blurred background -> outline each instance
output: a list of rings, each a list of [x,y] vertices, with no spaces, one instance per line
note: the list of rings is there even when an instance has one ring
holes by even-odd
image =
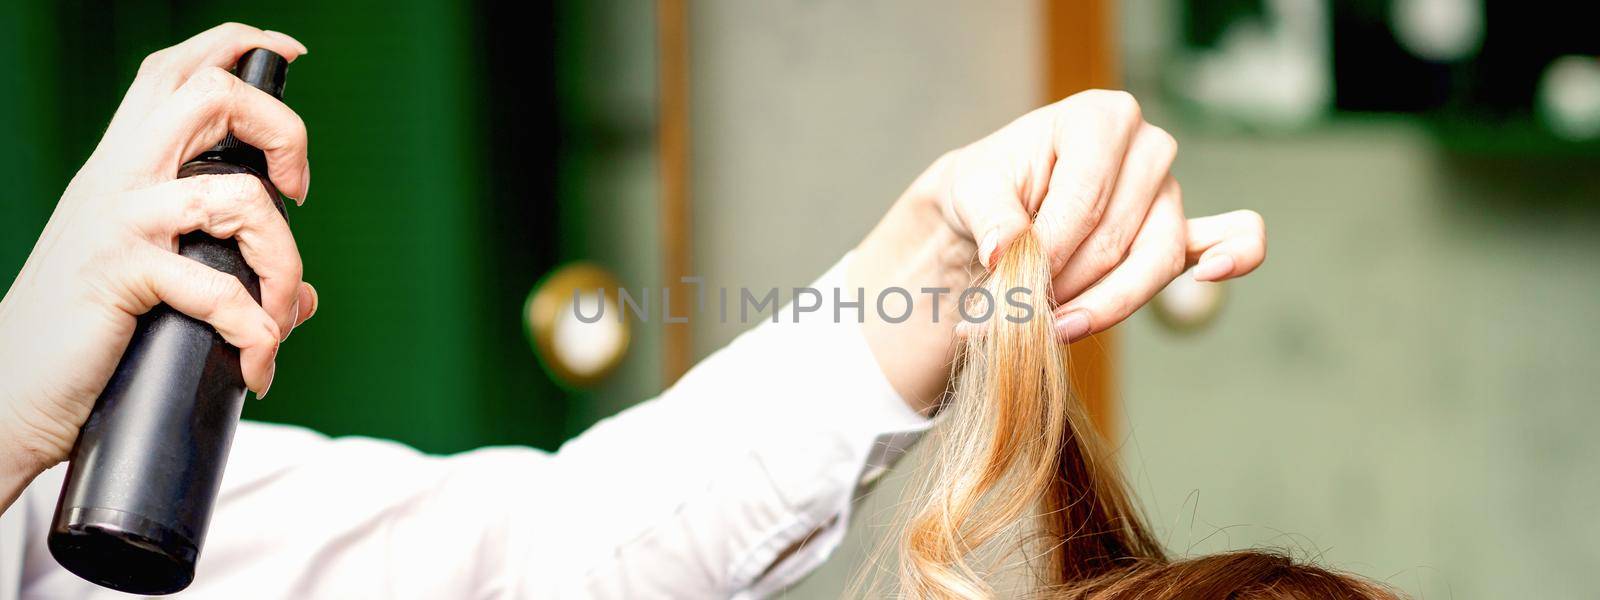
[[[1575,3],[1484,0],[1126,0],[660,2],[104,2],[17,0],[0,6],[0,127],[9,143],[0,148],[0,273],[16,274],[74,169],[88,156],[143,56],[226,19],[287,31],[312,49],[290,69],[285,99],[308,122],[317,177],[307,205],[289,212],[321,310],[284,348],[271,400],[249,403],[246,417],[400,440],[434,453],[511,443],[551,449],[597,420],[657,393],[688,365],[737,335],[737,323],[637,324],[620,339],[614,367],[575,380],[545,346],[524,303],[556,269],[581,260],[632,289],[661,287],[691,272],[713,286],[788,287],[811,281],[860,239],[911,179],[935,158],[1054,98],[1088,86],[1128,87],[1182,146],[1177,168],[1191,216],[1251,207],[1267,217],[1271,253],[1262,271],[1219,290],[1180,284],[1128,323],[1073,348],[1084,392],[1124,449],[1124,462],[1158,530],[1176,554],[1263,546],[1285,548],[1431,598],[1593,598],[1600,558],[1600,369],[1600,41],[1591,10]],[[837,598],[891,523],[912,458],[857,511],[855,530],[837,557],[788,596]]]

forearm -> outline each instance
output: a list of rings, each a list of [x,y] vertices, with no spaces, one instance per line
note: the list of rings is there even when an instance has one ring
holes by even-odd
[[[16,500],[37,474],[11,464],[10,456],[3,460],[4,465],[0,467],[0,513],[4,513]]]
[[[17,423],[14,406],[4,391],[0,389],[0,419],[5,419],[0,425],[0,513],[4,513],[15,502],[22,492],[43,470],[34,452],[30,451],[21,441],[22,436],[14,434]]]
[[[875,299],[886,290],[904,289],[906,296],[894,291],[883,297],[882,310],[868,311],[862,331],[881,371],[911,408],[927,415],[933,410],[946,388],[955,347],[955,326],[959,321],[957,298],[982,270],[975,259],[977,247],[969,238],[952,230],[937,200],[949,161],[948,154],[915,181],[858,247],[848,275],[852,284],[864,288],[866,298]],[[901,299],[908,295],[912,299],[908,319],[890,323],[885,317],[897,317],[906,310]]]

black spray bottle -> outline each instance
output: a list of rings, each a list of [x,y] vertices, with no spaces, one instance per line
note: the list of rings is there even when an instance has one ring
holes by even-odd
[[[141,317],[125,354],[78,435],[48,540],[49,550],[62,566],[91,582],[120,591],[142,594],[166,594],[182,590],[191,583],[246,392],[237,349],[226,342],[211,326],[161,304]],[[264,153],[230,136],[179,169],[178,178],[207,174],[251,173],[259,178],[282,215],[284,210],[278,191],[268,178]],[[179,237],[180,254],[237,277],[259,303],[259,278],[245,263],[235,240],[219,240],[198,231]],[[281,99],[288,61],[267,49],[253,49],[239,59],[234,73],[250,85]]]

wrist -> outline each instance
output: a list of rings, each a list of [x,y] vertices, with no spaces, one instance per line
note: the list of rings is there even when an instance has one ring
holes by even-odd
[[[6,390],[0,389],[0,419],[4,420],[0,425],[0,512],[4,512],[33,480],[47,468],[37,452],[28,444],[26,436],[17,431],[19,423],[12,397]]]
[[[49,467],[44,458],[45,453],[40,451],[40,445],[25,418],[20,413],[21,408],[9,390],[0,388],[0,477],[22,476],[30,479]]]
[[[955,348],[954,326],[960,320],[955,299],[982,269],[976,262],[976,245],[968,236],[956,231],[945,217],[937,187],[945,158],[940,160],[912,185],[857,248],[848,276],[853,287],[863,287],[868,298],[874,298],[888,290],[885,314],[869,314],[861,328],[884,376],[912,409],[927,415],[932,412],[946,389]],[[883,318],[903,312],[908,316],[894,323]],[[887,306],[909,297],[910,306]]]

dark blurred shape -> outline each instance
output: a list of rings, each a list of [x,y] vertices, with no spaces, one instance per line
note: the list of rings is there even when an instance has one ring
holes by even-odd
[[[1337,3],[1333,11],[1333,70],[1336,109],[1341,111],[1374,112],[1417,112],[1445,107],[1450,101],[1453,81],[1451,66],[1422,59],[1404,48],[1394,33],[1388,2],[1359,1]]]
[[[1391,1],[1334,2],[1334,48],[1337,109],[1352,111],[1413,112],[1447,108],[1461,114],[1504,119],[1526,116],[1533,106],[1539,79],[1547,66],[1561,56],[1573,54],[1600,55],[1600,36],[1596,32],[1596,6],[1586,2],[1512,2],[1500,0],[1484,0],[1484,31],[1481,49],[1461,63],[1432,62],[1405,49],[1396,38]]]
[[[1594,74],[1581,68],[1584,60],[1600,61],[1600,35],[1595,34],[1598,11],[1593,3],[1545,1],[1512,3],[1508,0],[1364,0],[1283,2],[1186,0],[1183,5],[1182,40],[1192,55],[1221,54],[1228,50],[1251,55],[1235,61],[1242,65],[1277,64],[1268,59],[1285,39],[1296,39],[1309,48],[1321,48],[1323,43],[1315,33],[1328,28],[1328,75],[1320,74],[1316,65],[1297,66],[1294,75],[1302,80],[1330,82],[1334,94],[1329,108],[1334,114],[1369,113],[1402,114],[1418,117],[1430,126],[1447,149],[1463,153],[1500,156],[1600,155],[1600,101],[1593,98]],[[1236,98],[1221,103],[1201,97],[1200,104],[1243,121],[1252,121],[1248,104],[1242,111]],[[1230,88],[1247,87],[1246,98],[1265,94],[1272,80],[1242,78],[1224,85]],[[1256,47],[1225,49],[1227,41],[1256,40]],[[1568,68],[1552,79],[1553,66],[1564,63]],[[1240,25],[1253,36],[1231,36]],[[1180,95],[1194,96],[1191,90],[1179,88]],[[1327,11],[1326,25],[1318,15]]]

